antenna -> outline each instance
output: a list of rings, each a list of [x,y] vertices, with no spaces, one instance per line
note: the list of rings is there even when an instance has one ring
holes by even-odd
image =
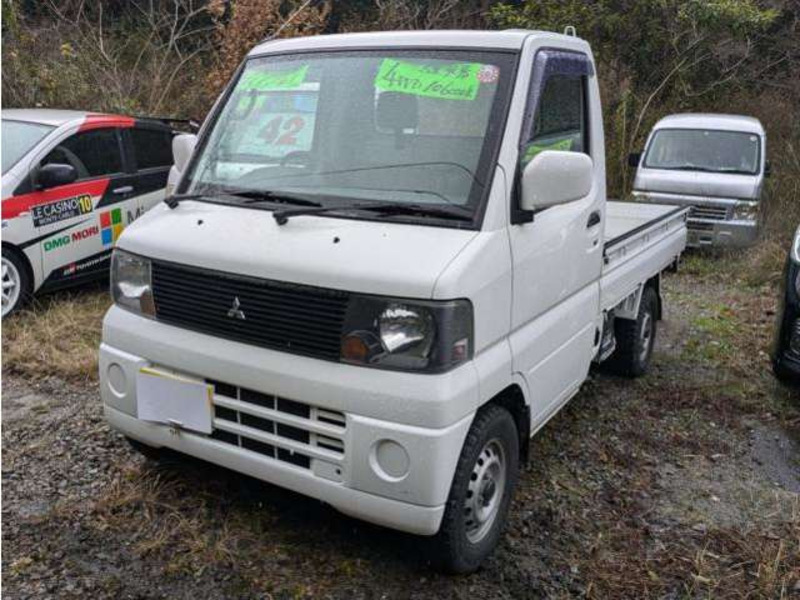
[[[564,35],[572,37],[577,37],[576,28],[572,25],[567,25],[564,30]]]
[[[306,8],[314,0],[306,0],[295,12],[291,14],[287,20],[281,25],[275,33],[263,39],[261,43],[265,42],[270,41],[277,38],[284,29],[294,20],[296,16]]]

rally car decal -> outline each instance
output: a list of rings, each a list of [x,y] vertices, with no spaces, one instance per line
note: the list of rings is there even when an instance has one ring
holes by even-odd
[[[110,178],[104,178],[81,182],[55,187],[47,190],[32,192],[11,197],[2,202],[2,219],[9,219],[14,218],[25,212],[33,211],[34,207],[39,207],[46,205],[56,204],[62,201],[76,201],[80,198],[87,195],[91,197],[104,196],[109,184]],[[61,213],[56,207],[52,206],[46,210],[37,211],[38,217],[34,217],[34,225],[37,218],[47,219],[49,214],[54,217]],[[67,214],[62,218],[69,218],[83,213],[79,212],[75,214]],[[46,225],[61,220],[59,217],[42,225]]]
[[[18,244],[18,248],[24,249],[39,243],[40,242],[49,238],[53,237],[70,229],[84,223],[90,219],[88,218],[74,224],[68,225],[57,230],[48,233],[44,235],[32,238],[24,242]]]
[[[82,132],[94,129],[114,127],[123,128],[129,128],[134,126],[135,122],[134,118],[115,115],[95,114],[91,114],[86,117],[84,122],[80,125],[78,131]]]
[[[67,219],[74,218],[93,211],[92,195],[88,194],[80,195],[55,201],[51,203],[36,205],[32,207],[31,214],[34,226],[39,227],[52,224]]]
[[[54,269],[48,276],[42,284],[41,289],[51,291],[71,284],[77,279],[89,279],[97,277],[100,273],[107,273],[111,256],[111,248],[76,261],[66,264],[61,267]]]

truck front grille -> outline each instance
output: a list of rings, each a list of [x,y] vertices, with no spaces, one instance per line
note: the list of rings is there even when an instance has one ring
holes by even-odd
[[[725,207],[711,206],[691,206],[689,217],[691,218],[723,221],[727,219],[728,213],[728,209]]]
[[[152,280],[157,319],[166,323],[219,337],[286,352],[338,361],[342,326],[349,297],[346,292],[285,283],[154,261],[152,265]]]
[[[324,461],[334,470],[339,469],[345,454],[344,436],[346,429],[346,419],[344,413],[325,409],[285,398],[248,389],[217,381],[205,380],[214,386],[213,406],[214,412],[212,438],[262,455],[306,469],[312,469],[312,460]]]

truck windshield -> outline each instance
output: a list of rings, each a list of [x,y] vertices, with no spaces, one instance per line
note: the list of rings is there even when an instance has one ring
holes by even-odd
[[[743,132],[712,130],[664,129],[655,133],[648,149],[644,164],[647,168],[745,174],[756,175],[760,168],[760,137],[755,134]]]
[[[12,167],[29,151],[55,127],[47,125],[2,119],[1,133],[2,143],[2,174],[4,174]]]
[[[239,196],[261,192],[301,194],[320,205],[377,203],[410,204],[423,208],[415,215],[424,215],[426,206],[454,205],[474,217],[485,198],[490,166],[502,133],[505,110],[515,63],[513,54],[494,52],[447,51],[363,51],[355,52],[329,52],[261,57],[248,60],[215,120],[180,191],[187,194],[218,193],[234,189]],[[405,211],[378,211],[369,218],[409,218]],[[273,209],[267,196],[263,205]]]

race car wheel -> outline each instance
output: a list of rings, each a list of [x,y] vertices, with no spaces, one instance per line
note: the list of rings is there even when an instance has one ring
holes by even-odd
[[[4,318],[19,309],[30,296],[31,292],[31,284],[29,275],[23,260],[16,251],[6,248],[2,248],[2,317]]]

